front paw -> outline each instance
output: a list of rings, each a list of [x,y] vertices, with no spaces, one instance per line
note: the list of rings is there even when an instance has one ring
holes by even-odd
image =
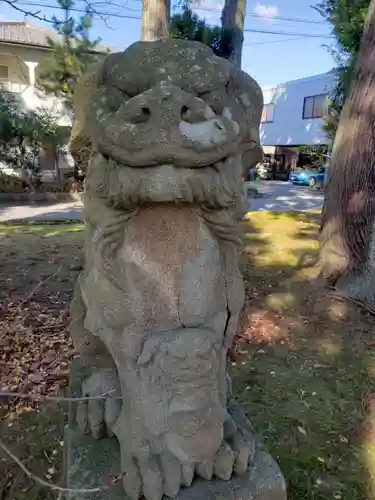
[[[151,453],[149,446],[145,446],[142,454],[132,455],[129,451],[129,443],[120,444],[122,459],[123,485],[127,495],[131,500],[138,500],[143,497],[147,500],[160,500],[164,497],[175,498],[182,487],[190,487],[195,475],[207,480],[211,480],[213,476],[225,481],[229,480],[233,474],[244,474],[252,461],[255,450],[255,444],[252,437],[244,434],[231,422],[221,445],[212,460],[208,460],[200,463],[183,463],[165,449],[156,454]]]
[[[165,496],[170,498],[174,498],[178,495],[181,486],[190,486],[194,475],[194,466],[182,465],[177,459],[167,452],[163,452],[158,455],[151,455],[139,457],[129,455],[127,450],[122,450],[122,456],[123,486],[128,497],[132,500],[137,500],[144,497],[147,500],[160,500]]]
[[[88,400],[79,401],[76,416],[78,426],[83,434],[91,434],[95,439],[99,439],[105,436],[113,436],[112,428],[118,417],[121,409],[121,394],[120,385],[118,380],[117,373],[111,370],[103,370],[93,373],[82,385],[82,397]]]
[[[214,476],[226,481],[230,479],[233,474],[242,475],[248,470],[249,465],[252,461],[255,453],[255,442],[252,436],[237,428],[233,420],[229,419],[225,424],[224,429],[224,438],[220,447],[212,461],[207,461],[196,466],[196,473],[204,479],[209,480]]]

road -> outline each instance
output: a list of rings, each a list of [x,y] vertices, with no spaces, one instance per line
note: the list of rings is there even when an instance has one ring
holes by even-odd
[[[293,210],[312,210],[321,209],[323,204],[323,195],[318,191],[313,191],[308,188],[295,186],[281,181],[261,181],[254,184],[263,196],[260,198],[249,198],[249,211],[270,210],[292,211]],[[26,220],[49,220],[72,219],[78,219],[82,218],[82,204],[76,201],[67,203],[38,205],[34,204],[28,205],[8,205],[0,206],[0,222],[23,219]]]
[[[298,210],[321,210],[324,202],[324,196],[322,192],[310,189],[309,187],[297,186],[286,182],[278,181],[263,181],[254,183],[262,194],[262,198],[249,199],[249,211],[270,210],[291,211]]]

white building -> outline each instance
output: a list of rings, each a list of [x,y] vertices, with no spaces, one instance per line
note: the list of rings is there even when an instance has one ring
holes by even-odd
[[[290,146],[307,145],[328,144],[328,139],[322,128],[327,107],[327,98],[335,83],[335,76],[333,72],[322,74],[300,79],[273,86],[269,86],[262,88],[264,99],[264,108],[260,127],[261,141],[264,146]]]
[[[323,129],[324,117],[327,111],[328,97],[335,84],[335,76],[332,71],[318,75],[304,78],[272,86],[263,87],[264,105],[260,129],[260,136],[265,154],[280,156],[281,160],[285,166],[288,162],[293,168],[297,160],[298,153],[291,148],[299,146],[329,145],[329,140]]]
[[[42,93],[37,87],[37,82],[41,63],[50,57],[52,50],[48,43],[48,37],[56,40],[57,36],[55,31],[30,25],[26,19],[22,22],[0,22],[0,88],[19,95],[27,108],[35,110],[45,109],[56,116],[60,126],[70,126],[71,118],[66,112],[60,100]]]
[[[19,96],[25,108],[33,110],[44,110],[56,117],[58,125],[64,129],[68,130],[72,123],[72,115],[65,109],[61,99],[45,94],[38,86],[38,77],[44,62],[49,59],[53,51],[47,39],[58,40],[58,34],[53,30],[32,25],[25,19],[24,21],[10,22],[0,22],[0,89],[10,92]],[[44,155],[41,159],[42,169],[50,169],[53,162],[50,151],[44,150]],[[69,155],[59,159],[63,162],[68,162],[66,167],[71,168],[72,159]],[[98,52],[102,53],[111,51],[110,47],[98,46]],[[65,167],[60,165],[60,169]]]

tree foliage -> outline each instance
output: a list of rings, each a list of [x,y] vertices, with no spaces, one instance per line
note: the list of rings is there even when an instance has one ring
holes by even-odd
[[[366,16],[368,8],[370,4],[370,0],[322,0],[315,8],[320,14],[332,24],[334,33],[337,39],[339,50],[348,55],[355,56],[358,54]]]
[[[310,165],[315,168],[321,167],[325,165],[326,160],[327,150],[327,145],[317,145],[309,146],[304,145],[293,148],[299,152],[299,158],[301,159],[305,158],[309,160],[305,163]]]
[[[53,51],[51,58],[41,63],[42,68],[39,79],[39,83],[45,92],[63,98],[68,108],[72,110],[73,104],[73,100],[74,86],[91,65],[99,58],[98,54],[95,50],[100,40],[91,41],[89,37],[89,32],[92,25],[92,17],[89,10],[77,21],[72,17],[71,10],[74,4],[72,0],[58,0],[58,4],[65,16],[63,20],[53,17],[53,23],[58,35],[58,40],[48,39],[49,43]]]
[[[177,38],[198,41],[210,47],[217,56],[229,59],[233,50],[233,30],[208,26],[204,20],[199,18],[186,4],[183,8],[182,13],[176,14],[171,18],[170,31],[170,38]]]
[[[38,175],[38,159],[40,147],[49,143],[55,144],[58,138],[59,130],[57,123],[56,118],[46,111],[42,110],[38,112],[27,109],[19,96],[4,91],[0,91],[0,161],[5,163],[13,167],[28,170],[34,181]]]
[[[336,62],[337,85],[332,93],[330,102],[329,111],[325,125],[325,129],[332,139],[334,138],[343,106],[350,91],[351,85],[364,26],[365,18],[370,4],[370,0],[323,0],[314,7],[325,19],[331,23],[333,33],[336,37],[337,47],[329,49]]]

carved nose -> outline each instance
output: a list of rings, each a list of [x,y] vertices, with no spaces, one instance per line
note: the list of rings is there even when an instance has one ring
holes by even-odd
[[[123,106],[122,119],[135,125],[148,123],[153,121],[156,127],[159,120],[174,122],[183,122],[193,124],[201,123],[214,118],[215,114],[211,108],[201,99],[191,94],[185,92],[180,88],[164,84],[159,84],[151,89],[127,101]]]
[[[193,103],[189,106],[185,105],[182,106],[180,115],[182,120],[186,122],[194,124],[194,123],[198,123],[213,118],[215,115],[212,109],[203,102],[197,100],[197,101]]]
[[[181,119],[187,121],[187,120],[189,113],[189,109],[186,105],[182,106],[181,111]]]
[[[136,110],[130,121],[134,124],[145,123],[149,121],[151,117],[151,109],[147,106],[143,106]]]

